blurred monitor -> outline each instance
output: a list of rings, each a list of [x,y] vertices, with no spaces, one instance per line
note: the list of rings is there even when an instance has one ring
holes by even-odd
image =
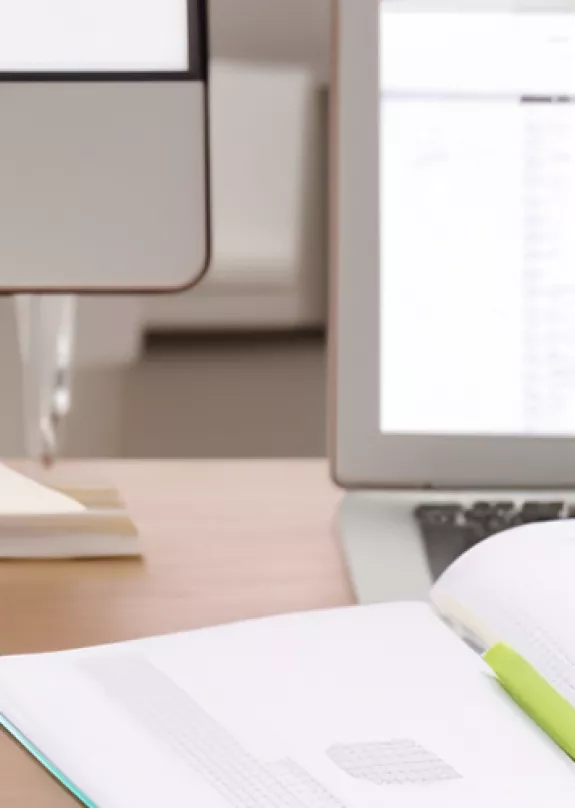
[[[207,140],[207,0],[0,0],[0,177],[0,291],[135,292],[185,289],[199,279],[207,266],[209,250]]]

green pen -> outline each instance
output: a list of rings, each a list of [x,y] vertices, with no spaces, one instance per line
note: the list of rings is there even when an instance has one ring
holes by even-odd
[[[497,643],[484,656],[485,661],[495,673],[501,685],[522,710],[566,753],[575,761],[575,708],[555,690],[541,674],[517,652],[504,643]]]

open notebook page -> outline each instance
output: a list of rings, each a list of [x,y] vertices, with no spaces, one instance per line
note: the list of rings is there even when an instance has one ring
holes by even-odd
[[[464,629],[469,628],[486,647],[502,640],[509,644],[537,669],[565,698],[575,706],[575,634],[573,628],[575,620],[575,521],[567,521],[526,526],[503,533],[480,544],[457,561],[441,578],[432,592],[432,599],[440,612]]]
[[[425,604],[400,604],[284,617],[111,647],[40,657],[0,659],[0,711],[100,808],[155,808],[159,805],[200,805],[204,808],[347,808],[483,806],[497,799],[516,806],[571,806],[575,783],[574,765],[504,694],[483,662],[444,626]]]
[[[15,471],[0,463],[0,517],[38,514],[45,515],[68,514],[80,513],[86,510],[80,503]]]

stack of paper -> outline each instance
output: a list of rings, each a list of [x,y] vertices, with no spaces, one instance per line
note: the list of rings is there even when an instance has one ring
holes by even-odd
[[[31,479],[5,466],[0,464],[0,559],[46,558],[128,557],[141,555],[141,546],[137,531],[115,492],[77,488],[69,490],[52,488]]]

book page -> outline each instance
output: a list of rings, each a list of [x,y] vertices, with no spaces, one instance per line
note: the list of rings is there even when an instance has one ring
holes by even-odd
[[[53,515],[82,513],[87,509],[72,498],[39,483],[0,463],[0,516]]]
[[[155,808],[159,805],[199,804],[204,808],[347,808],[483,806],[496,798],[524,806],[538,806],[551,799],[554,806],[566,806],[575,781],[574,765],[504,694],[483,662],[444,626],[426,605],[400,604],[283,617],[111,647],[48,656],[0,659],[0,711],[100,808]]]
[[[483,542],[458,560],[437,583],[432,593],[432,601],[456,631],[485,650],[501,640],[510,645],[529,662],[575,707],[575,635],[573,628],[575,617],[575,520],[565,521],[526,526],[508,531]]]

